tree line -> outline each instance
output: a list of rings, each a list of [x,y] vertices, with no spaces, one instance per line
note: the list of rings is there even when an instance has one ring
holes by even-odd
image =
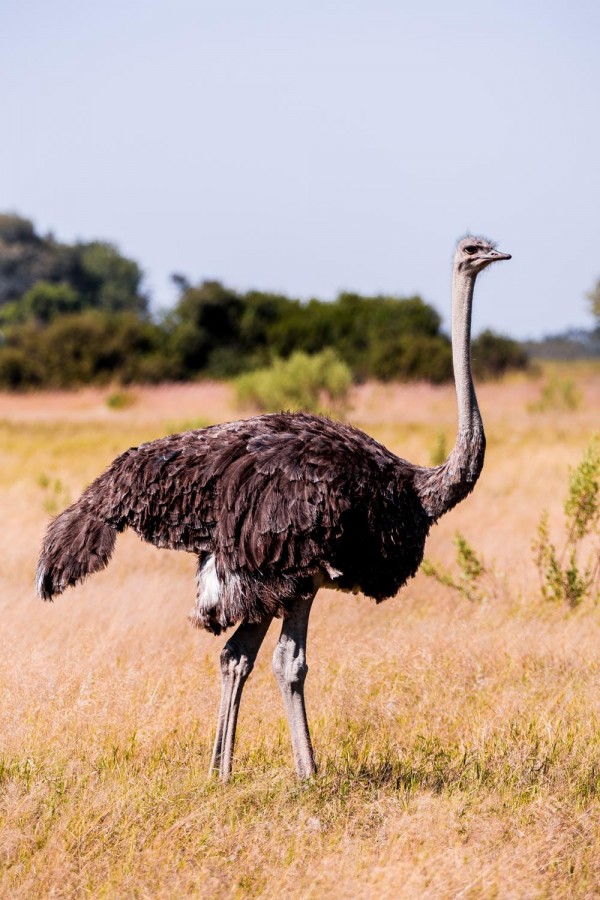
[[[312,355],[331,348],[350,369],[354,379],[448,381],[452,376],[451,346],[437,312],[419,296],[403,297],[386,295],[366,296],[344,291],[333,301],[301,301],[282,294],[259,291],[238,292],[215,280],[193,285],[181,274],[172,275],[180,295],[174,307],[162,315],[152,315],[143,285],[143,272],[135,261],[123,256],[113,244],[101,241],[66,244],[37,233],[31,220],[14,215],[0,215],[0,387],[19,389],[34,387],[64,387],[115,381],[125,383],[196,379],[200,377],[229,378],[301,352]],[[480,377],[493,377],[527,365],[527,354],[516,341],[487,331],[473,341],[474,368]]]

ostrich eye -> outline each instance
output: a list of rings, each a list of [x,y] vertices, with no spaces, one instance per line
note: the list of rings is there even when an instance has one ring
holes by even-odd
[[[472,254],[476,253],[479,248],[477,246],[471,245],[466,247],[465,248],[465,252],[466,252],[472,255]]]

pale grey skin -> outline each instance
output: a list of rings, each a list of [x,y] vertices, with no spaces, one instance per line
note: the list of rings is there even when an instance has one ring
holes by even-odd
[[[458,430],[455,447],[444,465],[467,479],[469,465],[468,450],[484,432],[471,374],[470,345],[471,315],[474,285],[477,275],[492,262],[511,259],[511,255],[497,251],[493,242],[468,235],[458,243],[454,258],[452,284],[452,345],[454,373],[458,408]],[[290,730],[296,771],[300,779],[307,779],[316,773],[316,767],[304,703],[304,684],[308,669],[306,662],[306,642],[309,617],[314,595],[324,582],[315,582],[313,597],[299,599],[283,622],[280,637],[273,656],[273,669],[282,694]],[[221,654],[222,689],[216,736],[210,770],[225,781],[231,774],[237,720],[242,691],[271,622],[270,616],[257,624],[242,623],[227,642]],[[429,477],[423,478],[423,504],[435,508],[435,490],[441,466],[431,469]]]

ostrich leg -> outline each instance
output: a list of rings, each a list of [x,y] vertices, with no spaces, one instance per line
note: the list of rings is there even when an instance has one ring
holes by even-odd
[[[304,683],[308,669],[306,662],[306,641],[309,615],[314,597],[299,599],[289,614],[284,620],[280,637],[273,656],[273,669],[281,691],[290,728],[296,771],[301,780],[309,777],[316,773],[316,768],[307,720],[304,699]]]
[[[243,687],[254,666],[254,662],[273,617],[269,617],[257,624],[242,623],[225,645],[221,653],[220,661],[222,681],[222,688],[216,736],[209,774],[213,774],[216,770],[223,781],[227,781],[231,773],[235,734],[239,708]]]

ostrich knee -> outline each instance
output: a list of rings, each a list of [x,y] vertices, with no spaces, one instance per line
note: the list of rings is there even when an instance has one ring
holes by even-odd
[[[220,655],[220,667],[223,680],[236,679],[244,684],[254,667],[254,660],[247,655],[242,648],[236,645],[235,641],[230,639],[223,648]]]
[[[281,690],[285,692],[295,692],[302,690],[308,671],[304,650],[297,653],[293,644],[284,644],[280,642],[276,646],[273,657],[273,670]]]

